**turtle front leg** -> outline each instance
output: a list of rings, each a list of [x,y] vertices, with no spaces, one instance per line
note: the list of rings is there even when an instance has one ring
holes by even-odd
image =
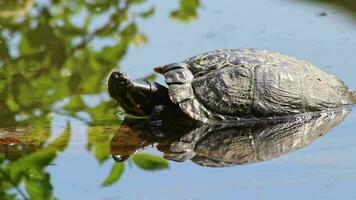
[[[143,80],[131,80],[126,73],[118,72],[112,72],[109,78],[108,85],[109,89],[109,93],[112,98],[116,99],[119,104],[127,113],[132,114],[138,116],[147,116],[151,114],[155,107],[160,105],[171,106],[175,106],[169,98],[168,93],[168,89],[162,85],[158,84],[159,83]]]

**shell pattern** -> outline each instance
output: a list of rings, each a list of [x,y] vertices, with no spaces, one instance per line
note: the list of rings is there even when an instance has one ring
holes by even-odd
[[[322,71],[305,61],[278,53],[270,52],[264,50],[248,49],[224,49],[209,52],[192,57],[181,63],[175,63],[164,66],[162,70],[169,88],[169,94],[172,101],[180,106],[183,112],[193,119],[203,122],[227,120],[239,120],[249,118],[258,118],[290,115],[323,110],[348,105],[354,104],[352,91],[340,80],[333,76]]]

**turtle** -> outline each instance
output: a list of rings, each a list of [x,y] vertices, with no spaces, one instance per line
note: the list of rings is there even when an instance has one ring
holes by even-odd
[[[115,134],[110,143],[110,150],[113,159],[118,162],[123,162],[135,154],[148,148],[154,147],[158,150],[164,153],[163,157],[173,161],[182,162],[190,160],[199,165],[207,167],[225,167],[255,163],[270,160],[295,151],[309,145],[332,130],[332,129],[340,124],[351,112],[351,107],[342,107],[318,112],[298,114],[290,117],[286,121],[274,122],[266,121],[256,124],[237,123],[213,124],[199,124],[198,126],[185,129],[177,124],[173,124],[167,120],[160,128],[163,136],[157,137],[156,135],[157,129],[153,128],[148,120],[132,118],[126,118]]]
[[[179,162],[190,160],[199,165],[207,167],[228,167],[236,165],[242,165],[255,163],[274,159],[286,154],[299,150],[309,145],[326,134],[332,129],[337,126],[349,115],[351,111],[350,107],[344,107],[331,110],[295,115],[285,122],[254,124],[256,125],[243,124],[239,125],[231,124],[204,124],[170,144],[167,149],[163,149],[165,158]]]
[[[333,75],[323,71],[304,60],[285,55],[281,53],[249,48],[240,48],[238,49],[218,49],[197,55],[180,62],[168,64],[153,68],[157,73],[162,74],[168,87],[156,82],[141,80],[131,80],[126,73],[115,71],[111,73],[108,81],[109,93],[127,113],[139,116],[155,116],[165,110],[183,113],[187,118],[197,122],[208,123],[231,121],[239,121],[248,119],[275,118],[304,113],[321,111],[356,104],[356,93],[346,86],[344,82]]]

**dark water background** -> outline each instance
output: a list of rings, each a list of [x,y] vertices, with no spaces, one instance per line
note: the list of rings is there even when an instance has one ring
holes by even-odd
[[[152,148],[132,159],[120,164],[115,163],[110,154],[110,140],[121,124],[121,115],[115,103],[108,97],[106,86],[107,77],[111,70],[120,68],[135,78],[144,78],[163,82],[163,78],[152,75],[152,68],[161,64],[176,62],[199,53],[218,48],[251,47],[276,51],[302,58],[337,76],[352,88],[356,90],[356,2],[351,0],[332,1],[302,0],[258,0],[244,1],[222,0],[172,0],[168,1],[148,0],[63,1],[31,0],[0,0],[0,199],[205,199],[356,199],[356,138],[355,134],[356,116],[352,112],[343,123],[308,147],[274,160],[248,165],[225,168],[203,168],[191,162],[178,163],[164,160],[161,153]]]

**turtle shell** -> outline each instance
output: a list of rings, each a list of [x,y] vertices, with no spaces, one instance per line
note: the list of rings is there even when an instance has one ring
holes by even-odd
[[[181,110],[193,119],[204,122],[226,120],[237,120],[249,118],[259,118],[290,115],[323,110],[353,104],[352,91],[340,80],[333,76],[322,71],[305,61],[277,53],[253,49],[225,49],[223,50],[216,50],[192,57],[181,63],[171,64],[161,67],[159,71],[164,74],[171,100],[180,106]]]
[[[250,125],[246,124],[237,125],[225,124],[220,125],[210,124],[205,124],[191,131],[172,143],[169,148],[169,151],[165,152],[165,158],[182,162],[189,159],[202,166],[215,167],[225,167],[235,165],[248,164],[273,159],[305,147],[313,142],[336,126],[348,116],[351,111],[350,107],[345,107],[342,109],[334,109],[329,111],[295,115],[285,122],[275,123],[263,123]]]

